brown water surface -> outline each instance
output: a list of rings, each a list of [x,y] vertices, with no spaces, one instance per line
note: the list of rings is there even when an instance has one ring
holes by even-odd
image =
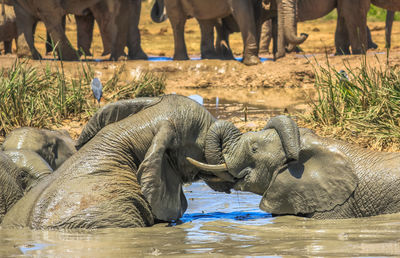
[[[0,257],[27,255],[36,257],[40,256],[51,257],[104,257],[185,256],[209,257],[228,256],[342,256],[346,257],[367,256],[400,256],[400,215],[388,215],[361,219],[329,220],[322,221],[289,216],[273,218],[268,214],[258,209],[258,204],[261,197],[252,194],[235,192],[230,195],[214,192],[202,183],[195,183],[185,188],[185,193],[189,203],[189,207],[181,221],[174,225],[160,224],[150,228],[122,229],[109,229],[86,231],[35,231],[26,229],[10,230],[0,230]]]

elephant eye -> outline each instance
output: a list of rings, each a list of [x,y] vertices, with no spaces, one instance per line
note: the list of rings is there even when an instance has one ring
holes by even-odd
[[[251,150],[254,154],[255,153],[258,151],[258,146],[254,144],[253,146],[252,144]]]

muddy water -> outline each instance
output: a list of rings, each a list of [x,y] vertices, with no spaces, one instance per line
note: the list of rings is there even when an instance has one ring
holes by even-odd
[[[320,221],[289,216],[274,218],[258,209],[259,197],[251,194],[234,192],[230,195],[214,192],[202,183],[196,183],[184,188],[189,203],[189,207],[182,220],[174,225],[160,224],[150,228],[130,229],[110,229],[87,231],[46,231],[16,230],[0,230],[0,257],[24,255],[33,256],[80,257],[131,257],[154,256],[181,256],[214,257],[230,255],[239,257],[248,256],[394,256],[400,255],[400,215],[390,215],[361,219],[335,220]]]

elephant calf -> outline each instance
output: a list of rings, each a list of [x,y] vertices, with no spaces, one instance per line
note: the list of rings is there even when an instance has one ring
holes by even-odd
[[[54,170],[58,168],[61,164],[76,152],[75,141],[71,138],[67,132],[56,131],[52,130],[27,127],[23,127],[14,130],[7,135],[0,149],[4,151],[17,150],[30,150],[35,152],[41,156],[50,166]]]
[[[298,160],[286,163],[286,156],[279,137],[275,130],[267,129],[258,132],[265,137],[253,142],[254,146],[265,144],[270,145],[270,151],[258,154],[268,156],[266,165],[267,169],[258,174],[251,171],[241,174],[233,173],[233,177],[239,178],[233,189],[252,192],[263,196],[260,205],[261,209],[270,213],[280,215],[289,214],[322,219],[331,219],[363,217],[400,212],[400,153],[389,153],[372,151],[340,141],[318,136],[308,129],[299,129],[300,145]]]
[[[38,182],[48,175],[52,173],[52,170],[45,160],[35,152],[27,150],[14,150],[12,151],[0,152],[0,223],[3,217],[19,199],[23,197],[24,193],[28,191]]]

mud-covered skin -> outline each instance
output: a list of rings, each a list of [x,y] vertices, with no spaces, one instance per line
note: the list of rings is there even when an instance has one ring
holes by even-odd
[[[206,109],[190,99],[179,95],[167,95],[160,98],[157,104],[151,105],[124,119],[109,124],[102,129],[74,155],[52,174],[42,181],[22,198],[4,218],[2,227],[13,227],[18,226],[36,228],[93,228],[116,227],[140,227],[153,225],[156,220],[170,221],[180,218],[186,209],[187,203],[182,190],[182,184],[203,178],[213,189],[221,191],[232,188],[234,183],[209,172],[201,171],[187,161],[187,157],[212,163],[221,157],[226,161],[229,170],[237,171],[252,165],[256,171],[264,168],[263,155],[255,156],[251,160],[245,159],[238,162],[237,158],[243,157],[242,148],[233,146],[236,144],[248,146],[248,140],[252,138],[250,133],[242,136],[236,127],[229,123],[215,119]],[[271,123],[272,127],[281,128],[279,123]],[[290,134],[290,130],[281,134]],[[95,119],[88,122],[97,123]]]
[[[17,201],[23,197],[23,190],[22,186],[19,182],[20,175],[21,170],[17,167],[9,157],[0,151],[0,223],[4,216],[11,208]]]
[[[249,191],[263,196],[259,207],[268,212],[279,215],[287,214],[298,215],[322,219],[331,219],[361,217],[372,216],[382,214],[396,213],[400,211],[400,170],[398,165],[400,161],[400,153],[393,153],[375,152],[339,141],[320,137],[307,129],[300,129],[301,149],[299,155],[299,160],[283,166],[277,163],[269,167],[276,167],[267,173],[245,175],[235,186],[236,190]],[[278,136],[271,136],[271,141],[276,143],[280,141]]]
[[[14,163],[18,168],[27,172],[28,174],[21,183],[22,187],[25,192],[30,190],[34,185],[45,177],[51,174],[53,170],[45,160],[37,153],[30,150],[9,150],[4,152]]]
[[[97,134],[101,129],[107,125],[121,120],[131,115],[135,114],[144,109],[160,102],[162,98],[135,98],[137,99],[123,100],[109,104],[105,106],[98,110],[95,114],[90,120],[90,122],[86,125],[78,139],[76,144],[76,148],[79,149],[87,142]]]
[[[56,131],[54,130],[42,129],[27,127],[23,127],[11,131],[6,137],[0,149],[4,151],[11,150],[30,150],[37,153],[50,165],[53,170],[57,169],[61,164],[76,152],[75,141],[71,138],[67,132]]]

